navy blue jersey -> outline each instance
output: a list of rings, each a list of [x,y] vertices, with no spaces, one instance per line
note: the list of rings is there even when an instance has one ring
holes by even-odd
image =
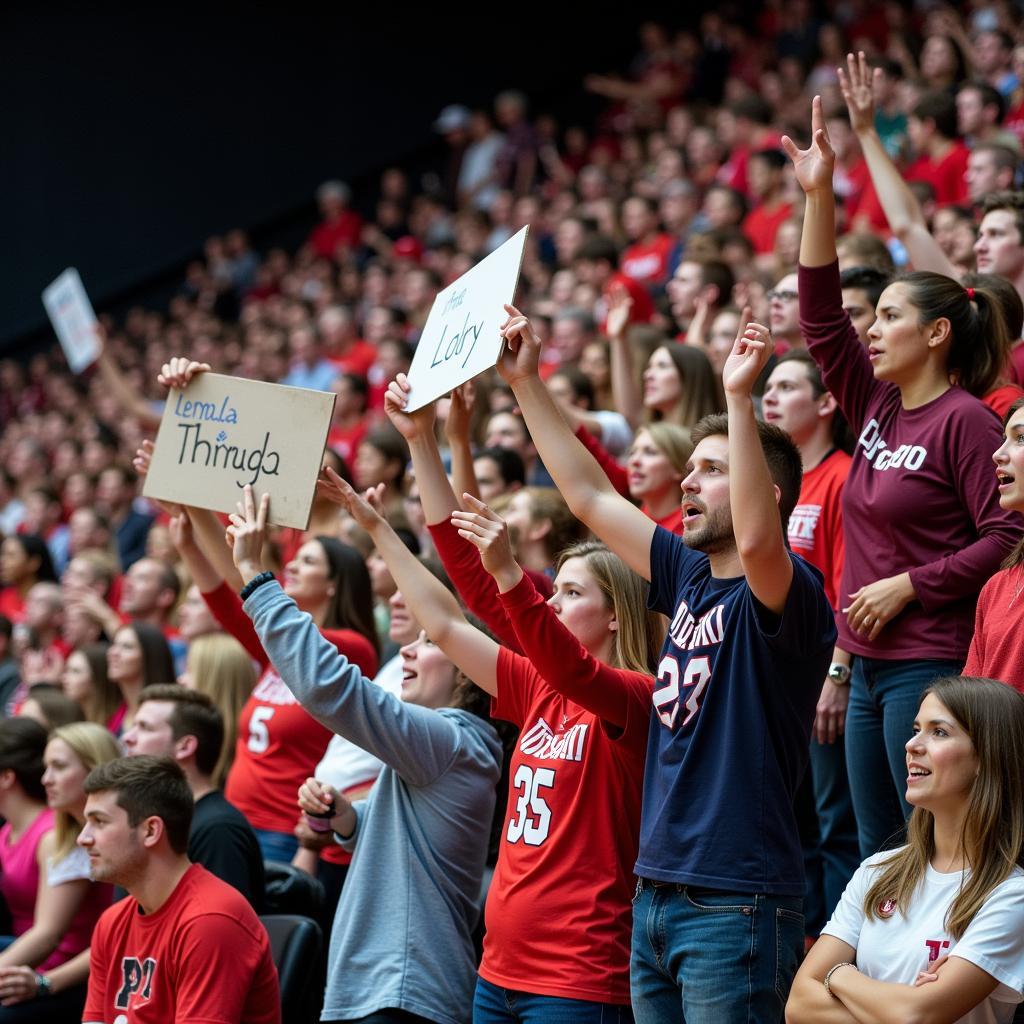
[[[744,577],[715,579],[707,556],[687,549],[680,538],[659,527],[652,540],[650,606],[671,619],[658,670],[645,771],[640,845],[636,873],[647,878],[743,893],[803,895],[802,855],[791,801],[806,764],[816,704],[828,669],[836,637],[834,617],[817,570],[792,553],[793,579],[782,616],[774,614],[756,599]]]

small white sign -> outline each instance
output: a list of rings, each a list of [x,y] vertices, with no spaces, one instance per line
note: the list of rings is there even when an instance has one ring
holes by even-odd
[[[410,412],[425,406],[496,364],[504,343],[498,330],[507,317],[503,306],[514,301],[528,230],[528,225],[437,295],[420,338],[408,375],[410,390],[407,407]]]
[[[70,267],[43,291],[42,300],[72,372],[78,374],[95,362],[102,350],[96,332],[97,320],[77,270]]]
[[[170,390],[143,490],[144,496],[224,512],[234,512],[246,483],[252,485],[257,501],[264,492],[271,492],[270,522],[306,530],[336,397],[329,393],[203,372],[184,391]]]

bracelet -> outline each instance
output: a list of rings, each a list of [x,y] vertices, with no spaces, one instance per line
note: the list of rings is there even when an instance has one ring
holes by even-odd
[[[261,586],[275,579],[274,573],[268,571],[263,571],[254,577],[240,589],[240,598],[244,601],[257,589]]]
[[[856,964],[850,961],[844,961],[833,965],[826,974],[823,981],[824,987],[827,993],[831,996],[830,982],[832,975],[840,968],[847,966],[856,967]]]

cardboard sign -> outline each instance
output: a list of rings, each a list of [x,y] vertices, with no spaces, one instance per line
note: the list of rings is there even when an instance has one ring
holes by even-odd
[[[334,394],[207,373],[194,378],[185,391],[170,390],[143,491],[145,496],[223,512],[235,512],[245,484],[252,484],[256,499],[270,491],[269,522],[306,530],[336,398]]]
[[[42,292],[42,300],[72,372],[78,374],[96,361],[101,351],[99,340],[96,334],[97,320],[76,268],[69,268]]]
[[[411,388],[407,409],[411,412],[428,404],[496,364],[504,343],[498,330],[507,317],[503,305],[514,301],[528,230],[528,225],[437,295],[420,338],[408,375]]]

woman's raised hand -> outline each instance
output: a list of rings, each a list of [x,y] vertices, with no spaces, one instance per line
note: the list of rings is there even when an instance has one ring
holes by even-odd
[[[433,402],[411,413],[405,411],[411,387],[405,373],[399,373],[394,381],[390,383],[385,394],[384,403],[385,412],[392,423],[402,436],[409,442],[430,434],[432,430],[435,416]]]
[[[516,585],[521,577],[522,572],[514,556],[507,526],[504,520],[489,508],[486,504],[467,492],[463,497],[469,511],[456,510],[451,513],[451,520],[461,536],[475,545],[480,552],[481,562],[486,571],[498,581],[500,590],[504,592]]]
[[[209,364],[191,360],[187,357],[172,357],[168,362],[164,364],[158,376],[158,381],[163,387],[182,389],[186,388],[195,375],[212,370]]]
[[[508,314],[508,318],[499,330],[506,342],[497,364],[498,372],[506,382],[512,385],[538,376],[541,344],[528,318],[512,305],[506,304],[504,308]]]
[[[875,124],[874,80],[882,74],[880,67],[873,70],[869,67],[864,51],[860,51],[856,56],[851,53],[847,55],[847,69],[837,68],[841,91],[849,111],[851,126],[856,135],[872,130]]]
[[[267,533],[267,522],[270,500],[270,493],[263,493],[257,506],[251,484],[246,484],[243,491],[243,499],[237,504],[238,512],[229,515],[230,524],[226,531],[226,541],[232,549],[233,561],[246,583],[263,570],[262,555]]]
[[[383,483],[369,489],[362,496],[330,467],[324,467],[323,474],[317,481],[317,491],[319,495],[345,508],[360,527],[370,532],[385,521],[382,513],[384,485]]]
[[[820,96],[815,96],[812,102],[812,140],[808,149],[804,150],[799,149],[790,137],[783,135],[782,146],[793,162],[796,178],[806,194],[826,190],[831,192],[833,187],[833,175],[835,156],[830,143],[823,113]]]
[[[468,381],[451,392],[449,412],[445,426],[445,433],[450,443],[469,442],[472,412],[475,402],[475,387],[472,381]]]

